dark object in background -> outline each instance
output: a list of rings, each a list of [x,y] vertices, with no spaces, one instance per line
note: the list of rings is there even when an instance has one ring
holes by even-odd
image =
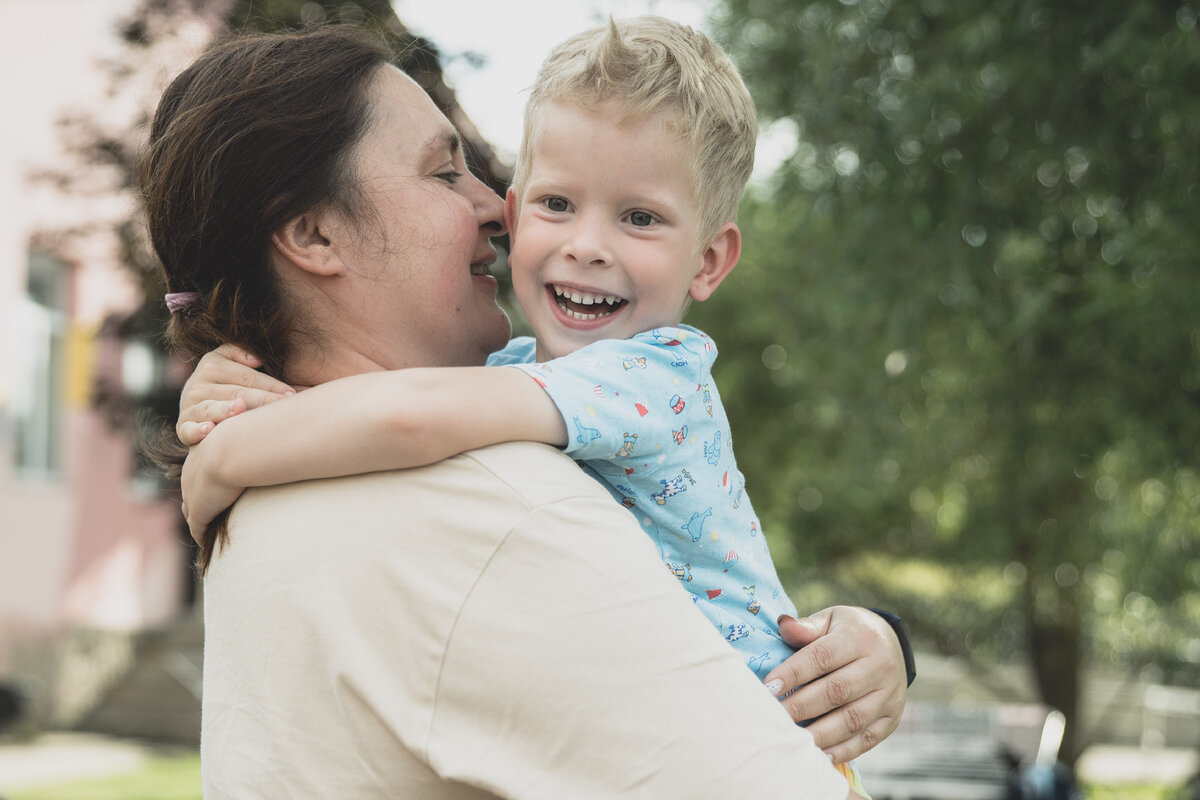
[[[12,684],[0,684],[0,733],[3,733],[15,725],[23,716],[27,703],[26,695],[22,690]]]
[[[1012,757],[1013,771],[1009,780],[1008,794],[1009,800],[1081,800],[1084,796],[1071,769],[1057,759],[1065,728],[1065,716],[1056,709],[1048,713],[1044,723],[1037,755],[1026,763]]]

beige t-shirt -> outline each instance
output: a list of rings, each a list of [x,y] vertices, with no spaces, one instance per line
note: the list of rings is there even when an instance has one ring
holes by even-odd
[[[677,585],[630,514],[562,454],[541,445],[515,443],[473,451],[429,467],[251,490],[234,507],[229,546],[213,560],[205,585],[205,652],[202,752],[204,797],[217,799],[374,798],[746,798],[844,800],[849,788],[804,730],[795,725]]]

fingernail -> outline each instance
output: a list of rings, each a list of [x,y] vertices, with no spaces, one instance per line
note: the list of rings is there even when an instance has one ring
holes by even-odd
[[[795,618],[788,614],[781,614],[776,621],[777,625],[781,624],[785,619],[789,619],[795,621]]]
[[[764,685],[769,692],[773,695],[778,696],[783,689],[783,680],[776,678],[767,681]]]
[[[210,421],[208,422],[201,423],[200,428],[201,432],[206,434],[212,430],[215,424]]]

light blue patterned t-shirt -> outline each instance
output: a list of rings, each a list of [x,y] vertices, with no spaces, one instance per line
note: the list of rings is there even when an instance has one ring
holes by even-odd
[[[514,366],[526,372],[546,390],[567,423],[569,442],[565,450],[632,512],[659,549],[665,563],[724,637],[744,655],[747,663],[761,678],[794,651],[779,638],[776,621],[781,614],[797,612],[784,592],[734,458],[727,419],[710,371],[718,353],[712,340],[696,328],[683,326],[651,330],[626,340],[602,340],[547,363],[535,363],[533,338],[519,337],[487,361],[490,366]]]

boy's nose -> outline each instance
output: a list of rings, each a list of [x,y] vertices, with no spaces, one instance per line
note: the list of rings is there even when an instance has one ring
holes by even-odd
[[[576,226],[564,247],[564,254],[567,258],[584,266],[606,266],[612,263],[612,254],[608,243],[608,239],[598,227],[594,225],[581,224]]]

